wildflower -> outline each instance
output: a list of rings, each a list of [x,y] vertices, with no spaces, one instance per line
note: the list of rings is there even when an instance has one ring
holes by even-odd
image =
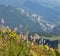
[[[43,44],[43,40],[44,40],[42,37],[41,41]]]
[[[31,34],[30,38],[32,42],[33,39],[33,36]]]
[[[27,39],[28,38],[24,37],[24,40],[27,41]]]
[[[31,52],[33,56],[37,56],[37,53],[31,50],[30,52]]]
[[[4,23],[4,19],[2,17],[1,22],[3,25]]]
[[[23,39],[27,41],[27,35],[24,35]]]
[[[51,51],[56,51],[52,48],[50,48]]]
[[[46,42],[44,39],[44,44]]]
[[[46,44],[45,46],[47,49],[48,51],[49,49],[49,48]]]
[[[17,32],[17,27],[16,28],[15,26],[14,31]]]
[[[9,30],[9,26],[6,26],[6,29]]]
[[[7,30],[5,29],[3,29],[3,33],[7,32]]]
[[[9,29],[9,33],[10,32],[13,30]]]
[[[20,36],[22,39],[23,37],[23,33],[21,31]]]

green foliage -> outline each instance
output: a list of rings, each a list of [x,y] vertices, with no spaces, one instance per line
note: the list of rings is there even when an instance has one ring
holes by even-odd
[[[44,47],[43,45],[37,45],[35,42],[32,42],[32,43],[28,41],[28,42],[23,39],[23,38],[19,37],[19,35],[16,34],[16,32],[13,31],[11,29],[7,30],[6,28],[2,28],[2,29],[0,29],[0,56],[51,56],[52,55],[52,56],[55,56],[58,55],[59,56],[60,55],[58,52],[58,51],[55,51],[53,48],[50,48],[46,44]],[[58,54],[59,54],[59,55]]]

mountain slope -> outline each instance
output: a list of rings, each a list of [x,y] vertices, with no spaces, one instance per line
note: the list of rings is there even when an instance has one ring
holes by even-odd
[[[40,0],[35,0],[37,1],[33,0],[0,0],[0,21],[2,17],[3,19],[4,17],[5,23],[5,25],[9,25],[11,28],[18,27],[19,29],[20,30],[19,26],[20,27],[19,25],[22,24],[24,29],[27,24],[30,28],[30,31],[35,32],[45,31],[46,32],[54,32],[52,33],[56,32],[56,34],[59,34],[60,29],[59,31],[60,26],[57,25],[60,25],[59,21],[60,23],[60,9],[59,11],[60,7],[60,6],[54,8],[50,8],[42,5],[41,2],[36,2]]]
[[[47,5],[47,7],[42,5],[42,1],[36,0],[0,0],[0,4],[9,5],[19,7],[21,7],[30,12],[32,12],[42,16],[43,18],[44,21],[45,19],[48,23],[53,24],[51,23],[55,24],[60,21],[60,12],[52,8],[49,8]],[[47,1],[46,0],[46,2],[47,2]],[[52,4],[52,6],[53,6],[53,5]]]
[[[45,7],[36,2],[27,1],[24,3],[25,7],[26,7],[30,10],[35,13],[37,13],[37,14],[42,16],[44,20],[48,21],[50,23],[54,23],[54,24],[59,21],[60,21],[60,18],[58,16],[60,15],[59,11],[54,10],[50,8]]]
[[[23,28],[22,26],[23,30],[26,26],[26,25],[32,28],[29,30],[33,32],[40,31],[41,31],[40,25],[37,23],[32,22],[27,16],[26,14],[25,16],[25,14],[21,8],[19,8],[8,6],[0,5],[0,9],[1,7],[0,12],[0,20],[3,18],[4,18],[6,27],[8,24],[11,28],[16,27],[18,27],[18,29],[21,24],[22,24]],[[1,23],[2,22],[0,22],[0,23]]]
[[[52,33],[56,35],[60,35],[60,25],[56,25],[58,26],[54,27]]]
[[[42,17],[37,15],[37,14],[32,13],[32,14],[27,12],[21,8],[20,8],[9,6],[0,5],[0,9],[1,7],[0,12],[0,19],[3,18],[4,18],[5,22],[5,25],[9,25],[11,28],[16,27],[20,28],[19,27],[22,23],[23,29],[24,31],[24,29],[26,26],[26,25],[30,27],[30,31],[35,32],[46,31],[44,32],[50,31],[48,32],[52,31],[52,30],[54,27],[54,25],[49,24],[41,18]]]

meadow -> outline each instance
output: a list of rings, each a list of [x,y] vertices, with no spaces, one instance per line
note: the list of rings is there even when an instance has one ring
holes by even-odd
[[[32,42],[28,41],[27,34],[26,32],[23,37],[22,37],[15,32],[17,31],[4,27],[0,27],[0,56],[60,56],[60,52],[59,54],[60,50],[60,48],[56,50],[52,48],[51,48],[47,45],[41,45],[43,44],[39,45],[34,41]],[[60,47],[60,44],[59,45]]]
[[[60,36],[56,36],[48,37],[43,36],[44,39],[48,39],[52,41],[55,40],[59,40],[58,47],[58,49],[57,49],[60,54]]]
[[[53,41],[54,40],[59,40],[60,42],[60,36],[55,36],[53,35],[52,37],[48,37],[42,36],[43,38],[48,39]]]
[[[59,54],[60,52],[60,44],[59,42],[58,48]]]

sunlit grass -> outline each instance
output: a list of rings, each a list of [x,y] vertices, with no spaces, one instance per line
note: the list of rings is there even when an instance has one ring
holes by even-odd
[[[58,48],[59,54],[60,52],[60,45],[59,43]]]
[[[56,56],[56,52],[55,49],[51,48],[47,45],[38,45],[36,42],[32,41],[34,42],[27,41],[27,37],[25,40],[24,35],[21,39],[20,35],[19,35],[14,31],[10,29],[7,29],[3,27],[4,28],[0,28],[0,56]],[[59,46],[58,52],[60,52],[60,43]],[[26,38],[26,35],[25,36]]]
[[[43,36],[43,38],[51,40],[60,40],[60,36],[56,36],[48,37]]]

